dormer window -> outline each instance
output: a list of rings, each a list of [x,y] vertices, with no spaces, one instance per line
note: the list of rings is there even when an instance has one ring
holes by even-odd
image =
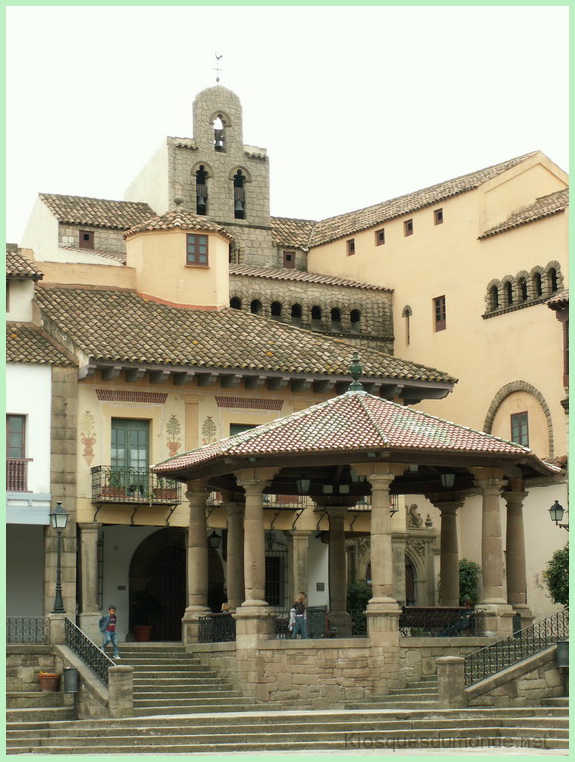
[[[214,135],[214,149],[221,152],[225,151],[225,126],[223,121],[222,114],[218,114],[213,123]]]
[[[244,185],[246,178],[241,169],[240,168],[233,178],[234,186],[234,217],[237,219],[245,219],[245,192]]]
[[[187,234],[187,246],[186,263],[189,266],[204,267],[209,267],[208,254],[208,235]]]
[[[196,213],[199,215],[205,215],[207,212],[207,180],[208,174],[203,164],[196,172]]]
[[[94,249],[94,231],[85,231],[81,230],[79,234],[79,248]]]

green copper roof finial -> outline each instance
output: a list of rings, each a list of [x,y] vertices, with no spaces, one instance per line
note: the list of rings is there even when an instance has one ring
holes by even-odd
[[[348,389],[348,391],[363,391],[363,385],[359,382],[359,378],[363,373],[363,368],[359,361],[358,352],[354,352],[352,362],[352,364],[349,369],[353,380]]]

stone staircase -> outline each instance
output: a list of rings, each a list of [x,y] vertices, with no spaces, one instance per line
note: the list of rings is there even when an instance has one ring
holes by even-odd
[[[347,709],[394,709],[417,710],[427,710],[439,708],[438,687],[438,680],[436,675],[423,678],[419,681],[409,683],[405,688],[391,689],[389,695],[366,698],[361,700],[348,701],[344,704]]]
[[[142,716],[206,712],[236,712],[255,708],[254,702],[247,699],[224,679],[217,676],[209,667],[202,665],[199,659],[186,651],[182,645],[166,643],[148,644],[125,643],[120,646],[121,659],[117,664],[130,665],[134,668],[133,685],[134,707],[134,716]]]
[[[166,754],[284,752],[312,751],[316,753],[339,751],[363,753],[376,750],[391,752],[407,748],[412,755],[427,749],[482,750],[488,754],[493,749],[505,749],[509,754],[515,748],[525,752],[568,749],[568,707],[550,707],[499,709],[420,710],[380,709],[270,712],[266,711],[218,714],[201,713],[170,717],[137,717],[120,720],[88,720],[73,722],[42,722],[9,724],[7,730],[7,753],[12,754],[146,754],[155,755]]]
[[[72,701],[61,692],[43,692],[39,689],[34,691],[7,691],[6,696],[6,719],[8,723],[45,721],[57,721],[72,720],[74,717]]]

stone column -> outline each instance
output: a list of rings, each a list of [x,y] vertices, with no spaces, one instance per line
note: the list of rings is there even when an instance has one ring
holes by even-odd
[[[189,522],[187,556],[187,589],[188,596],[187,605],[183,619],[183,639],[185,644],[198,642],[199,617],[210,613],[207,603],[208,587],[208,558],[206,508],[207,495],[204,480],[193,480],[188,482],[186,496],[189,502]]]
[[[503,553],[500,508],[501,490],[504,484],[502,471],[498,469],[477,468],[471,469],[475,479],[475,484],[480,489],[483,498],[482,513],[482,536],[481,540],[482,554],[482,596],[479,606],[484,611],[485,621],[485,634],[494,637],[504,637],[512,632],[512,608],[507,605],[503,581],[504,558]]]
[[[459,607],[459,559],[457,525],[457,510],[463,506],[464,500],[453,495],[449,499],[439,495],[425,495],[440,511],[441,517],[440,540],[440,606]]]
[[[245,600],[235,613],[238,648],[254,648],[260,635],[267,638],[272,636],[273,620],[269,613],[268,604],[265,600],[265,546],[262,492],[272,481],[276,469],[262,468],[240,470],[236,475],[238,487],[243,487],[245,494],[244,535],[244,568]]]
[[[523,518],[523,502],[528,493],[522,490],[523,482],[519,480],[512,480],[511,484],[512,490],[502,492],[507,507],[506,545],[507,581],[507,600],[514,610],[522,615],[522,626],[528,626],[532,620],[532,613],[527,604],[526,560],[525,555],[524,525]]]
[[[245,599],[244,572],[244,530],[243,521],[244,507],[241,503],[233,502],[227,502],[225,506],[227,517],[227,558],[226,581],[228,600],[231,610],[235,610],[242,604]]]
[[[345,535],[345,518],[348,508],[344,506],[331,506],[327,508],[329,521],[329,589],[330,611],[329,616],[330,624],[336,628],[339,637],[351,637],[351,618],[346,609],[347,597],[347,577]]]
[[[393,595],[393,564],[390,507],[390,485],[396,476],[404,471],[407,466],[400,464],[373,463],[375,464],[353,464],[354,471],[366,476],[371,485],[371,544],[372,597],[368,603],[367,610],[369,635],[373,645],[379,646],[384,644],[398,646],[398,625],[400,609]]]
[[[307,596],[308,586],[308,543],[311,532],[307,530],[291,530],[292,544],[292,575],[290,587],[290,606],[300,592],[305,592]]]
[[[99,610],[98,599],[98,582],[97,577],[98,565],[97,550],[101,524],[93,523],[82,523],[78,525],[80,530],[80,553],[81,585],[79,623],[80,629],[93,641],[99,643],[100,637],[98,622],[101,615]]]

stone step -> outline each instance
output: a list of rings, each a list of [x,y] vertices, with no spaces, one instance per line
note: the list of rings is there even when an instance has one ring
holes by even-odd
[[[161,675],[147,676],[142,676],[139,672],[134,672],[133,681],[134,686],[142,687],[151,686],[163,686],[168,687],[172,686],[191,687],[211,687],[215,689],[230,685],[223,678],[209,677],[202,679],[190,679],[178,677],[165,677]]]
[[[216,698],[222,697],[226,700],[233,697],[241,698],[245,701],[242,693],[231,688],[227,688],[219,689],[216,694],[212,691],[205,691],[200,688],[194,691],[178,688],[177,687],[171,690],[167,689],[157,690],[152,689],[148,690],[134,690],[134,701],[143,701],[141,700],[153,701],[157,699],[165,700],[188,699],[195,701],[199,701],[204,699],[213,700]]]
[[[21,723],[30,722],[71,720],[75,717],[71,707],[60,706],[58,707],[41,707],[9,708],[6,712],[6,723]]]
[[[184,706],[189,707],[191,711],[199,706],[208,708],[211,707],[218,707],[223,704],[230,705],[239,704],[244,705],[248,703],[243,697],[239,695],[195,698],[189,696],[185,696],[181,698],[169,696],[157,695],[150,698],[141,698],[135,695],[133,701],[134,708],[142,708],[146,707],[156,709],[163,709],[168,706],[173,707]]]
[[[179,715],[183,714],[188,715],[199,713],[228,713],[253,711],[254,707],[252,704],[229,703],[222,701],[221,704],[199,705],[181,705],[179,706],[167,705],[161,708],[155,707],[146,707],[134,706],[133,713],[134,717],[150,718],[162,715]]]
[[[6,706],[9,708],[56,707],[63,706],[64,694],[60,692],[45,692],[39,690],[35,691],[8,691],[6,694]]]

